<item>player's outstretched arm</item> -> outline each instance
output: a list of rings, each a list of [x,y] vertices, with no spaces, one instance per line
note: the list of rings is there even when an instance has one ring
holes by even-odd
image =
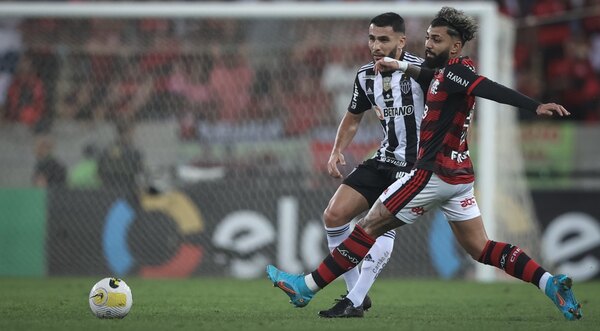
[[[560,116],[569,116],[570,114],[563,106],[553,103],[548,103],[544,104],[521,93],[496,82],[490,80],[482,76],[478,76],[478,79],[474,80],[476,82],[469,89],[473,95],[505,104],[511,105],[523,109],[535,111],[537,115],[548,116],[552,116],[556,114]]]

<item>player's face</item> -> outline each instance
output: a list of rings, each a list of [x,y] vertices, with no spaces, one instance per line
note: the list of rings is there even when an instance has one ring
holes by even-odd
[[[400,49],[404,48],[406,39],[403,33],[394,32],[392,26],[380,27],[371,24],[369,27],[369,41],[368,43],[370,51],[374,61],[376,61],[386,56],[398,59],[400,55]]]
[[[443,26],[433,27],[430,26],[427,30],[425,41],[425,65],[430,68],[440,68],[444,66],[450,57],[457,53],[456,48],[458,47],[456,38],[450,36],[447,32],[447,28]]]

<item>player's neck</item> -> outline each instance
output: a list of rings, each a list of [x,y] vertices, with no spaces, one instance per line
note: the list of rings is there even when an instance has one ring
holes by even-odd
[[[396,60],[401,60],[403,59],[404,51],[402,50],[401,49],[397,56]]]

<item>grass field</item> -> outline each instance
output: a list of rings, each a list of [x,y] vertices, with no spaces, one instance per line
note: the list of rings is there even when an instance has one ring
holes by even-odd
[[[584,319],[574,322],[567,322],[549,300],[536,287],[518,282],[487,284],[459,281],[380,279],[370,293],[374,307],[361,319],[322,319],[317,316],[316,311],[330,307],[335,297],[344,292],[343,282],[338,281],[319,293],[306,308],[292,308],[283,292],[273,287],[267,279],[247,281],[224,279],[151,280],[135,278],[125,279],[133,291],[134,303],[130,314],[123,320],[101,320],[92,315],[88,306],[88,292],[97,279],[85,278],[60,278],[36,279],[0,278],[0,330],[224,330],[262,331],[271,330],[524,330],[598,330],[600,322],[600,282],[575,283],[576,296],[584,304]]]

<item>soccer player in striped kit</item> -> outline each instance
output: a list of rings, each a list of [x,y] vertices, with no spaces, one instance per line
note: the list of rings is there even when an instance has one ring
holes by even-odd
[[[425,65],[433,70],[423,68],[390,58],[378,59],[376,66],[377,71],[399,70],[421,82],[430,82],[426,98],[425,116],[422,122],[418,158],[410,174],[401,178],[384,191],[365,217],[358,222],[350,236],[331,252],[316,270],[306,275],[293,275],[282,272],[271,266],[266,267],[269,278],[291,298],[294,305],[301,307],[306,305],[317,291],[323,288],[345,271],[354,267],[362,260],[377,238],[391,229],[415,222],[420,217],[411,210],[418,208],[426,212],[439,206],[445,214],[458,243],[478,262],[498,267],[510,275],[536,286],[549,297],[567,320],[576,320],[582,317],[581,306],[574,297],[572,290],[572,280],[565,275],[551,275],[517,246],[488,239],[473,192],[474,174],[466,139],[468,127],[476,96],[534,111],[539,115],[550,115],[568,116],[569,112],[559,105],[551,103],[543,104],[475,73],[473,62],[467,57],[461,56],[462,48],[466,42],[474,38],[477,26],[472,18],[453,8],[443,7],[432,21],[427,31],[425,45]]]
[[[400,71],[375,74],[374,62],[387,56],[419,66],[424,60],[403,50],[406,41],[404,20],[400,15],[390,12],[378,15],[370,21],[368,44],[373,60],[359,69],[355,78],[353,95],[346,113],[340,123],[328,163],[328,172],[332,177],[342,178],[337,164],[345,165],[343,152],[353,139],[357,131],[362,118],[367,111],[375,111],[380,120],[384,135],[380,145],[375,154],[357,167],[343,181],[329,202],[323,216],[329,249],[334,249],[351,234],[350,221],[373,205],[381,193],[395,181],[410,172],[417,158],[419,130],[424,111],[424,93],[428,84],[421,86]],[[367,294],[381,270],[388,261],[394,245],[395,230],[391,230],[378,237],[361,266],[360,274],[357,267],[343,274],[349,294],[343,296],[331,309],[320,311],[318,315],[329,318],[342,317],[362,317],[365,310],[369,309],[372,303]]]

